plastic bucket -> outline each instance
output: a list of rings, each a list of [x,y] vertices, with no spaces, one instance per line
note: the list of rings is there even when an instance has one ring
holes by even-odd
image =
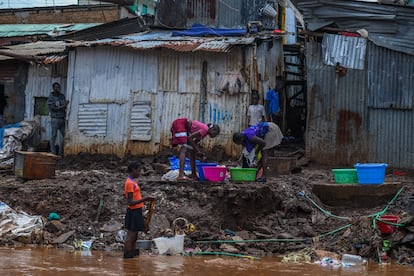
[[[270,3],[266,4],[262,9],[262,12],[263,14],[273,18],[276,17],[277,13],[276,11]]]
[[[206,180],[213,182],[219,182],[224,180],[225,179],[227,170],[226,167],[214,167],[204,166],[203,169],[204,176]]]
[[[397,227],[392,225],[387,224],[377,220],[376,223],[382,235],[383,234],[391,234],[395,232]],[[399,219],[399,217],[394,215],[384,215],[380,217],[380,220],[393,223],[397,223]]]
[[[340,184],[347,184],[358,183],[357,170],[355,169],[332,169],[332,171],[334,175],[335,183]]]
[[[136,243],[136,247],[137,249],[150,250],[152,247],[152,240],[137,240]]]
[[[215,163],[200,163],[196,165],[197,167],[198,172],[199,176],[199,180],[202,181],[206,181],[206,178],[205,180],[204,174],[203,167],[215,167],[219,164]]]
[[[159,252],[159,254],[179,254],[183,252],[184,250],[184,235],[178,235],[176,236],[171,238],[167,238],[163,237],[153,239],[157,248]]]
[[[388,164],[377,164],[373,163],[369,164],[359,164],[359,163],[354,165],[357,171],[358,181],[359,184],[376,184],[376,185],[384,183],[385,173],[387,165]]]

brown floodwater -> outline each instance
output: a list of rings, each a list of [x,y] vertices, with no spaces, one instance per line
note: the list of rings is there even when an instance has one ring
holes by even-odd
[[[155,256],[144,255],[133,259],[124,260],[121,256],[121,252],[71,251],[45,248],[0,248],[0,275],[110,275],[234,275],[243,276],[276,275],[382,275],[386,276],[393,275],[403,276],[414,275],[414,267],[391,265],[370,264],[366,266],[335,269],[308,264],[287,264],[279,262],[277,258],[265,258],[258,260],[253,260],[230,257],[217,257],[211,256],[207,257]]]

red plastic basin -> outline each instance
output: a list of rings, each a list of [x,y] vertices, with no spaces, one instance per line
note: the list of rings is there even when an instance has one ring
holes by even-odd
[[[391,234],[395,232],[397,228],[396,226],[390,225],[377,220],[376,222],[381,234]],[[380,220],[393,223],[397,223],[399,219],[399,217],[394,215],[384,215],[380,217]]]

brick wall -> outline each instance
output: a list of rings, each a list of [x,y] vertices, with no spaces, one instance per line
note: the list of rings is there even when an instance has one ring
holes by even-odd
[[[0,24],[41,24],[64,23],[101,23],[108,22],[120,19],[120,7],[113,5],[107,5],[103,6],[98,6],[87,7],[83,6],[47,8],[30,9],[8,10],[0,11]]]

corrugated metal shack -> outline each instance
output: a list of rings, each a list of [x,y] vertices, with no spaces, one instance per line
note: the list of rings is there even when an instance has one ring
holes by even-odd
[[[112,39],[76,43],[69,53],[67,91],[67,96],[71,103],[68,119],[67,140],[64,152],[71,154],[82,152],[117,154],[121,156],[129,152],[136,154],[154,154],[165,148],[170,146],[170,129],[172,121],[180,116],[218,124],[223,131],[216,139],[207,139],[206,145],[209,149],[216,145],[223,146],[228,154],[234,154],[236,149],[231,141],[231,134],[246,127],[246,111],[250,101],[249,92],[264,85],[274,85],[276,76],[282,74],[282,51],[281,40],[273,35],[260,35],[241,37],[174,37],[168,32],[152,32],[144,34]],[[240,91],[233,95],[222,89],[224,82]]]
[[[42,124],[42,139],[49,140],[50,134],[50,124],[46,100],[51,90],[51,84],[56,81],[61,82],[63,89],[66,85],[67,57],[64,53],[67,43],[59,41],[55,42],[47,41],[39,41],[39,42],[15,45],[4,47],[0,50],[0,87],[4,89],[4,93],[7,98],[8,104],[5,110],[5,124],[15,123],[24,119],[32,119],[36,115],[40,115]]]
[[[309,157],[322,163],[351,165],[357,162],[384,162],[396,167],[414,168],[414,108],[414,34],[414,8],[357,1],[300,1],[298,7],[304,14],[309,30],[316,32],[308,32],[308,41],[306,46],[308,93],[308,114],[306,148]],[[342,31],[346,31],[360,34],[365,37],[352,37]]]

